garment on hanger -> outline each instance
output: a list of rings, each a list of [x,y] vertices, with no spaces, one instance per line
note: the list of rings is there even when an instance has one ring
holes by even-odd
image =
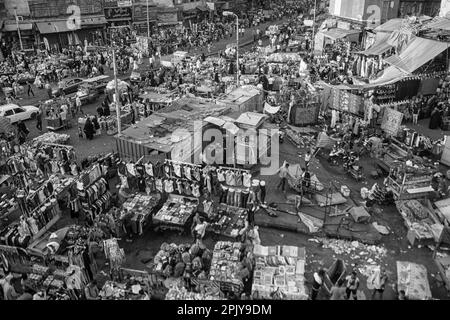
[[[173,171],[176,176],[181,178],[182,176],[181,169],[181,165],[176,163],[171,164],[173,165]]]
[[[191,171],[191,166],[187,165],[186,164],[183,168],[185,178],[189,180],[192,180]]]
[[[145,170],[148,176],[149,175],[151,177],[155,176],[154,175],[153,168],[153,166],[151,162],[147,163],[145,165]]]
[[[243,186],[248,188],[251,187],[251,181],[252,175],[250,173],[246,172],[244,172],[243,175]]]

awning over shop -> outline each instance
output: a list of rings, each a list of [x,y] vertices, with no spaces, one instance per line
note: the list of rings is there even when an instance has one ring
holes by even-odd
[[[359,53],[370,56],[371,55],[380,55],[394,47],[386,41],[389,39],[390,35],[388,34],[382,34],[382,35],[378,37],[374,44],[369,48],[368,49],[361,52]]]
[[[429,24],[424,25],[422,29],[430,29],[441,30],[450,31],[450,19],[443,17],[435,17],[433,20],[428,23]]]
[[[209,6],[205,4],[202,4],[198,5],[196,9],[202,12],[206,12],[210,11]]]
[[[322,32],[324,36],[333,40],[341,39],[351,35],[359,34],[361,32],[357,30],[348,30],[337,28],[333,28]]]
[[[65,20],[61,20],[63,21],[42,22],[37,22],[36,24],[40,33],[43,34],[57,33],[74,31],[75,30],[70,30],[67,25],[67,21]]]
[[[14,21],[13,23],[5,23],[3,30],[5,32],[11,32],[16,31],[18,30],[17,25]],[[32,30],[32,26],[33,27],[31,23],[19,23],[19,28],[21,31]]]
[[[389,64],[398,68],[406,73],[411,73],[413,72],[431,60],[444,51],[449,48],[449,43],[441,42],[417,37],[410,42],[407,46],[399,55],[395,55],[387,58],[384,61]]]

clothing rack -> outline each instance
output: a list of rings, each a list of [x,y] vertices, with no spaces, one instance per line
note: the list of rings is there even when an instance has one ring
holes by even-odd
[[[248,173],[251,173],[250,170],[246,169],[235,168],[227,167],[220,166],[217,168],[224,170],[229,170],[240,171]]]
[[[28,215],[28,217],[31,216],[39,209],[50,200],[52,199],[50,198],[55,198],[53,199],[57,200],[55,194],[53,193],[48,197],[41,203],[31,211]]]
[[[194,167],[198,167],[201,168],[201,165],[198,165],[190,163],[183,162],[169,159],[165,159],[165,162],[168,163],[173,163],[183,165]]]

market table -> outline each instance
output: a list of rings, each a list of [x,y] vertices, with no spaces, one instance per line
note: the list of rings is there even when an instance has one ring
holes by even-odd
[[[156,193],[151,195],[143,194],[140,193],[129,199],[124,203],[123,203],[122,207],[132,213],[133,217],[131,218],[132,224],[133,233],[137,234],[142,235],[144,228],[151,222],[151,218],[154,212],[156,211],[160,204],[161,198],[160,194]],[[121,219],[125,217],[122,215]]]
[[[153,222],[156,226],[156,230],[162,229],[163,230],[175,230],[181,232],[183,232],[197,209],[198,205],[198,199],[194,198],[170,194],[168,199],[161,209],[157,212],[153,218]]]
[[[247,210],[243,208],[231,206],[224,204],[220,204],[218,207],[217,213],[211,216],[208,224],[207,230],[215,233],[221,235],[229,237],[234,238],[238,237],[240,228],[241,229],[245,226],[245,222],[247,218]]]
[[[428,280],[428,276],[427,269],[422,265],[409,262],[397,261],[398,291],[404,290],[409,300],[428,300],[432,298],[431,292]]]

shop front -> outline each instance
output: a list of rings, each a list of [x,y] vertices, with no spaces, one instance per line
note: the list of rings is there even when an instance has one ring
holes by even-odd
[[[39,46],[49,50],[61,51],[63,47],[64,48],[77,44],[75,32],[69,29],[67,23],[65,19],[60,20],[44,21],[35,22],[40,35],[39,42]]]
[[[108,26],[130,26],[132,22],[132,8],[130,7],[113,7],[109,8],[105,8],[104,11]]]
[[[104,15],[88,17],[81,19],[81,27],[76,33],[79,39],[83,44],[86,39],[88,43],[92,43],[94,45],[104,45],[106,40],[105,33],[107,21]]]
[[[2,29],[3,33],[2,38],[7,42],[9,42],[17,46],[16,50],[20,50],[20,45],[18,29],[20,30],[20,35],[22,43],[24,49],[32,49],[35,43],[35,34],[33,30],[33,23],[23,22],[22,21],[18,24],[14,21],[5,21]]]

